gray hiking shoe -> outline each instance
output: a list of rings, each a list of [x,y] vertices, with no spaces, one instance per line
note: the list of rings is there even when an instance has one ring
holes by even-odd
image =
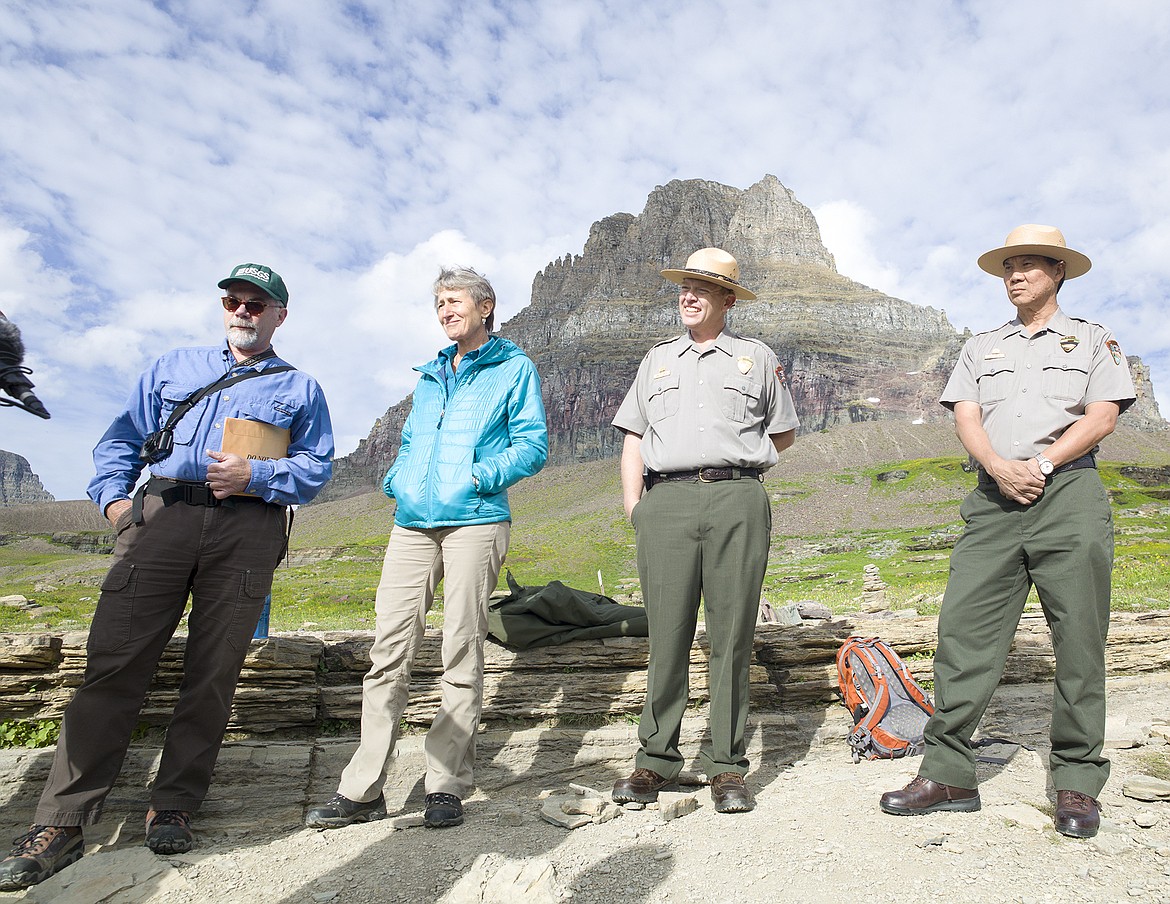
[[[436,828],[456,826],[462,824],[464,811],[461,800],[458,796],[442,792],[426,794],[425,802],[424,825],[428,828]]]
[[[325,805],[312,808],[306,813],[305,826],[312,828],[325,829],[342,827],[357,823],[362,823],[381,819],[387,817],[384,796],[380,794],[375,800],[368,802],[356,802],[336,793]]]

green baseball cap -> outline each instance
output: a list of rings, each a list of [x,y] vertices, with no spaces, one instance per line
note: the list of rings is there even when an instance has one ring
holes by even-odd
[[[263,290],[283,306],[287,307],[289,296],[287,288],[281,276],[267,266],[251,263],[244,263],[236,266],[229,276],[219,282],[218,287],[225,290],[231,282],[242,281],[250,283]]]

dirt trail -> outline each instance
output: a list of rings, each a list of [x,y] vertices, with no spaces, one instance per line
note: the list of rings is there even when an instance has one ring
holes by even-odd
[[[753,723],[751,781],[760,801],[754,813],[715,815],[705,787],[662,795],[664,804],[694,793],[699,809],[666,823],[657,810],[625,812],[617,819],[567,832],[540,819],[541,791],[567,791],[570,781],[603,790],[629,768],[636,741],[632,725],[586,731],[485,732],[481,746],[480,788],[469,802],[464,826],[431,831],[416,826],[422,802],[422,738],[405,738],[386,790],[393,819],[322,833],[298,827],[303,808],[330,796],[353,740],[323,740],[314,744],[230,744],[223,753],[212,798],[197,819],[200,846],[189,855],[157,859],[141,846],[142,790],[158,751],[135,749],[103,823],[86,837],[105,846],[37,889],[0,898],[66,902],[235,902],[360,904],[484,900],[476,890],[494,874],[509,891],[485,900],[603,902],[835,902],[861,900],[875,904],[936,899],[951,902],[1170,902],[1170,802],[1140,802],[1121,795],[1124,780],[1170,758],[1164,737],[1170,676],[1110,681],[1111,736],[1121,743],[1148,738],[1143,746],[1109,750],[1114,775],[1102,796],[1105,823],[1098,838],[1082,842],[1057,836],[1051,827],[1051,797],[1046,790],[1045,737],[1049,685],[1002,687],[984,723],[984,734],[1005,735],[1027,744],[1006,766],[981,766],[981,812],[895,819],[878,811],[877,797],[913,777],[916,760],[851,763],[844,741],[844,708],[761,716]],[[14,837],[29,820],[49,752],[8,752],[0,760],[5,779],[2,828]],[[703,723],[688,719],[686,743],[693,753]],[[505,873],[530,884],[521,894]]]

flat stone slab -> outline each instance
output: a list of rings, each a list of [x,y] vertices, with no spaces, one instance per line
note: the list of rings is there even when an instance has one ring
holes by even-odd
[[[194,823],[198,841],[235,840],[254,832],[277,832],[301,826],[306,805],[313,745],[309,742],[270,744],[243,742],[222,747],[209,795]],[[142,845],[145,840],[145,815],[148,804],[148,788],[157,770],[161,748],[133,747],[127,754],[120,779],[106,801],[103,818],[97,825],[85,828],[86,845]],[[52,762],[53,749],[0,751],[0,833],[0,837],[10,839],[24,833],[31,821]]]
[[[187,887],[188,882],[168,859],[157,856],[142,846],[87,854],[71,866],[29,890],[24,897],[25,902],[69,904],[100,904],[113,901],[128,904],[146,901],[156,895]]]
[[[1122,794],[1131,798],[1144,801],[1153,801],[1170,800],[1170,781],[1147,775],[1137,775],[1129,778],[1122,784]]]

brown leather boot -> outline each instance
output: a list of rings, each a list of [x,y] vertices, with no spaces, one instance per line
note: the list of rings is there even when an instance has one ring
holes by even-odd
[[[1091,838],[1097,834],[1100,823],[1100,808],[1097,800],[1085,794],[1076,791],[1062,790],[1057,792],[1057,804],[1054,816],[1055,829],[1062,835],[1079,838]]]
[[[676,787],[675,780],[666,778],[647,768],[636,768],[630,776],[615,782],[611,796],[613,801],[619,803],[633,802],[650,803],[656,801],[661,790],[672,789]]]
[[[964,789],[937,783],[918,775],[904,789],[884,793],[880,800],[880,807],[884,812],[894,815],[917,815],[940,811],[975,812],[982,807],[977,789]]]
[[[734,772],[727,772],[714,776],[710,781],[710,787],[716,813],[729,813],[748,812],[755,808],[755,800],[751,792],[746,786],[743,776]]]

